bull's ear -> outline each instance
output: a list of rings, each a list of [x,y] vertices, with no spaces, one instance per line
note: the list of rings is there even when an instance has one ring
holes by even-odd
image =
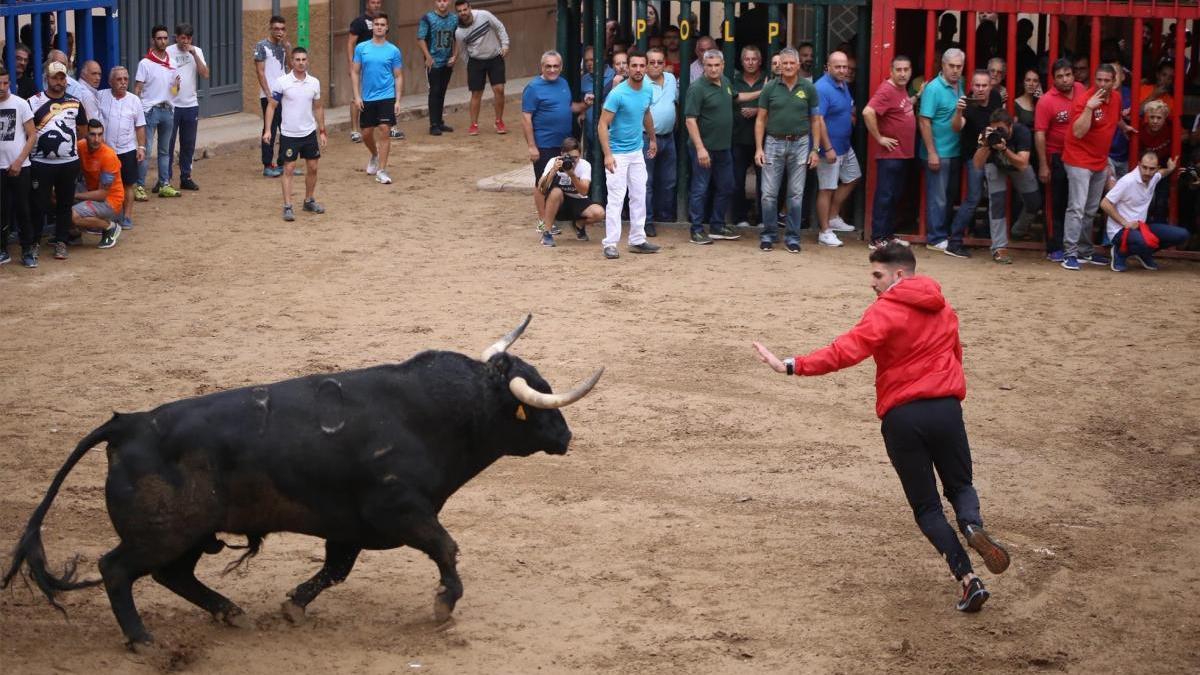
[[[517,420],[522,421],[526,421],[527,417],[524,406],[523,404],[519,404],[516,410],[515,416]]]

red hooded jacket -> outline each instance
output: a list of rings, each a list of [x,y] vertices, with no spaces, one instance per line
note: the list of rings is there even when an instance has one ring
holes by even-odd
[[[836,338],[831,345],[795,359],[795,374],[808,376],[821,375],[855,365],[872,355],[876,362],[877,415],[881,418],[893,407],[915,400],[953,396],[962,401],[966,396],[966,387],[956,313],[943,297],[939,284],[928,276],[912,276],[904,279],[879,296],[850,331]]]

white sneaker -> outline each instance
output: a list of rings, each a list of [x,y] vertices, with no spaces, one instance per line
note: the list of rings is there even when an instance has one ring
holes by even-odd
[[[908,241],[898,237],[893,236],[890,240],[890,243],[897,244],[904,247],[908,247],[911,245]]]
[[[818,236],[818,243],[825,246],[832,247],[839,247],[845,245],[836,235],[831,229],[826,231],[822,231]]]
[[[378,170],[375,175],[376,181],[381,184],[391,184],[392,180],[385,170]]]
[[[375,175],[378,171],[378,159],[376,155],[372,155],[367,165],[366,170],[367,175]]]
[[[747,221],[740,221],[737,225],[738,228],[747,228],[751,227],[750,223]]]
[[[838,217],[831,218],[829,222],[831,230],[835,232],[852,232],[856,229],[854,226],[847,224],[840,216]]]
[[[943,252],[943,253],[947,250],[948,244],[948,240],[943,240],[936,244],[926,244],[926,249],[933,251]]]

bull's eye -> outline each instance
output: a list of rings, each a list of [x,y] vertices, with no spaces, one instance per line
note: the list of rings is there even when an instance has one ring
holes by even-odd
[[[517,420],[522,421],[527,421],[526,413],[523,404],[519,404],[516,410],[515,416]]]

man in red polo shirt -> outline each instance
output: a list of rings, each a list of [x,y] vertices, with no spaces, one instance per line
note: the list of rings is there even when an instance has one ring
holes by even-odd
[[[1116,71],[1110,64],[1102,64],[1097,67],[1093,80],[1094,84],[1084,95],[1074,99],[1071,115],[1071,126],[1066,136],[1062,158],[1068,181],[1068,192],[1064,226],[1064,253],[1062,267],[1068,270],[1079,270],[1081,261],[1106,266],[1110,263],[1108,257],[1094,252],[1091,235],[1092,221],[1097,213],[1108,173],[1108,152],[1118,125],[1122,108],[1121,93],[1116,87]]]
[[[124,188],[121,179],[121,163],[114,150],[104,142],[104,126],[100,120],[92,119],[87,124],[87,138],[77,144],[81,173],[87,190],[73,194],[76,202],[72,208],[72,222],[81,229],[101,233],[99,248],[105,249],[113,247],[122,230],[116,220],[124,204]]]
[[[912,74],[912,63],[909,57],[901,55],[893,59],[889,78],[881,84],[863,110],[863,120],[872,138],[881,146],[876,155],[876,181],[871,226],[872,233],[869,248],[873,250],[894,241],[907,246],[906,242],[894,236],[893,213],[904,187],[915,149],[916,120],[912,98],[908,96],[907,87]]]
[[[972,484],[972,461],[960,403],[966,394],[957,316],[932,278],[915,275],[916,260],[910,248],[890,242],[870,253],[872,287],[878,299],[867,309],[856,326],[829,345],[810,354],[782,360],[758,342],[753,343],[759,359],[781,374],[815,376],[846,368],[873,356],[876,364],[877,415],[881,418],[886,449],[920,529],[937,549],[962,587],[956,609],[966,612],[977,612],[990,595],[973,571],[970,559],[944,516],[934,472],[941,481],[946,498],[951,502],[960,531],[991,572],[1000,574],[1011,564],[1008,552],[983,529],[978,495]]]
[[[1070,115],[1074,99],[1085,92],[1085,87],[1075,80],[1071,60],[1061,57],[1052,65],[1053,86],[1038,100],[1035,111],[1035,143],[1038,159],[1038,177],[1041,183],[1049,184],[1052,200],[1052,219],[1045,238],[1046,258],[1055,262],[1062,262],[1064,213],[1066,208],[1068,182],[1061,158],[1067,130],[1070,125]]]

